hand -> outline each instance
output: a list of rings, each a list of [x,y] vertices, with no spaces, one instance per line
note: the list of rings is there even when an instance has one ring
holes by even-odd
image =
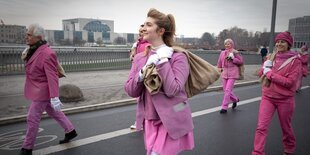
[[[60,111],[61,110],[61,106],[63,105],[59,99],[58,97],[55,97],[50,99],[51,105],[55,111]]]
[[[154,54],[150,56],[147,61],[145,65],[145,66],[153,64],[157,65],[158,61],[160,60],[158,55],[156,54]]]
[[[234,55],[231,51],[231,53],[229,53],[228,57],[231,57],[229,58],[234,59]]]
[[[156,52],[160,59],[161,58],[171,58],[171,57],[173,53],[173,49],[171,47],[165,46],[160,48],[156,51]]]
[[[271,68],[273,66],[273,62],[270,60],[266,60],[263,65],[264,68]]]
[[[264,68],[263,71],[264,76],[265,75],[270,71],[272,70],[269,68]]]

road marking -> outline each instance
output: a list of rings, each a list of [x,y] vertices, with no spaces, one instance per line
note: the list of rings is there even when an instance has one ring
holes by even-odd
[[[199,111],[192,113],[192,117],[195,117],[207,114],[214,112],[219,111],[221,110],[221,106],[217,106],[219,107],[216,107],[200,111]],[[244,105],[247,104],[261,100],[261,97],[258,97],[254,98],[238,102],[238,106]],[[229,107],[233,106],[231,105],[231,103]]]
[[[34,151],[33,154],[38,155],[43,155],[57,152],[62,151],[73,148],[89,144],[105,140],[132,133],[132,132],[133,131],[128,128],[124,129],[123,129],[107,133],[94,136],[82,139],[81,139],[64,144],[52,146],[45,148],[39,149]],[[199,116],[208,114],[214,112],[219,111],[221,108],[221,106],[217,106],[219,107],[216,107],[192,113],[192,116],[193,118]],[[261,97],[257,97],[246,100],[245,100],[238,102],[238,106],[239,106],[255,102],[261,100]],[[310,87],[310,86],[304,86],[300,89],[305,89]]]

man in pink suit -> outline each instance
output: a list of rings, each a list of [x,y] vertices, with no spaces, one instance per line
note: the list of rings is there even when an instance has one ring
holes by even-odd
[[[289,51],[293,43],[293,39],[289,32],[282,32],[277,35],[275,39],[276,45],[276,52],[274,57],[270,56],[268,60],[265,61],[262,67],[259,71],[259,76],[265,76],[269,81],[262,86],[262,97],[258,117],[258,122],[255,134],[254,144],[254,148],[251,155],[265,155],[265,146],[268,130],[269,125],[276,110],[277,111],[282,131],[282,140],[284,147],[284,155],[291,155],[294,153],[296,146],[296,140],[291,123],[295,106],[295,95],[297,78],[300,73],[301,67],[301,61],[297,53],[293,51]]]
[[[239,100],[237,96],[233,93],[233,89],[235,81],[235,80],[239,78],[240,74],[239,66],[243,64],[243,59],[241,55],[238,51],[234,49],[234,43],[232,39],[227,39],[224,41],[225,49],[225,50],[221,52],[221,53],[218,60],[217,66],[221,72],[222,82],[223,87],[224,95],[222,103],[222,108],[220,112],[222,114],[228,113],[227,112],[228,106],[230,101],[234,102],[232,108],[235,109]]]
[[[77,136],[77,134],[74,127],[70,121],[61,110],[61,106],[62,104],[58,97],[59,97],[59,85],[58,72],[57,67],[58,63],[56,55],[49,47],[44,39],[44,29],[37,24],[33,24],[28,27],[26,38],[26,42],[29,46],[29,49],[23,54],[25,54],[23,58],[25,62],[26,78],[24,90],[24,94],[25,98],[31,100],[32,102],[29,108],[27,116],[27,130],[24,142],[21,149],[20,154],[23,155],[27,155],[32,154],[32,150],[34,146],[38,130],[41,117],[43,112],[46,111],[48,115],[57,121],[65,131],[65,138],[59,142],[60,144],[69,142],[72,139]]]

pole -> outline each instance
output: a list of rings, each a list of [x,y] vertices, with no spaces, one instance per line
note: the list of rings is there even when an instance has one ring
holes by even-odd
[[[276,12],[277,4],[277,0],[273,0],[272,16],[271,23],[270,37],[269,48],[269,53],[272,53],[273,52],[274,44],[274,36],[275,28]]]

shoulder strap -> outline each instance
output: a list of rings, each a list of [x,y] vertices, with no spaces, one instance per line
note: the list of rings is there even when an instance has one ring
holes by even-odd
[[[293,62],[294,59],[298,57],[296,56],[292,56],[294,57],[291,57],[284,62],[278,69],[279,70],[286,66],[288,64],[292,62]]]

